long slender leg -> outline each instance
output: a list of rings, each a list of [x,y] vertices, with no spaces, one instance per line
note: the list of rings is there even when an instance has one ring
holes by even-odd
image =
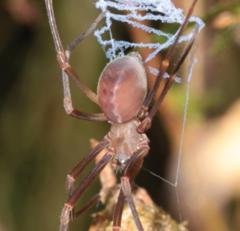
[[[67,229],[69,221],[70,213],[74,207],[76,203],[79,198],[88,187],[91,183],[99,174],[102,170],[108,163],[111,159],[113,155],[113,154],[110,150],[99,162],[88,176],[75,191],[69,199],[65,204],[61,215],[61,222],[60,231],[67,231]]]
[[[103,113],[95,114],[84,113],[79,111],[74,108],[73,109],[72,103],[70,90],[69,83],[69,78],[66,72],[62,70],[64,93],[64,106],[67,113],[67,114],[77,118],[90,120],[97,121],[106,121],[108,120],[106,116]],[[86,37],[94,30],[97,25],[102,19],[106,15],[107,11],[103,11],[97,18],[88,29],[79,36],[74,42],[69,45],[65,51],[66,59],[67,63],[68,62],[70,58],[70,54],[73,49]]]
[[[134,155],[130,160],[126,167],[125,168],[123,174],[121,178],[122,190],[121,188],[117,204],[115,211],[113,223],[113,231],[119,231],[121,227],[121,219],[123,208],[124,202],[124,198],[126,198],[130,208],[133,215],[134,220],[139,231],[143,231],[143,228],[138,216],[131,192],[131,184],[139,171],[142,165],[143,159],[147,154],[149,149],[148,142],[147,140],[143,140],[140,148]]]
[[[79,43],[93,31],[97,25],[105,16],[107,12],[108,11],[103,11],[96,19],[87,30],[82,33],[76,40],[67,47],[66,52],[70,53]]]
[[[77,110],[72,106],[72,102],[71,98],[65,97],[64,100],[64,107],[67,114],[76,118],[87,120],[94,121],[106,121],[110,120],[104,115],[106,114],[100,113],[91,114],[93,113],[87,113],[81,112]],[[65,72],[63,78],[64,78],[66,74]],[[66,77],[68,78],[67,75]]]
[[[119,195],[115,211],[113,219],[113,231],[119,231],[121,227],[121,220],[123,211],[124,201],[125,203],[124,198],[125,200],[124,194],[122,189],[121,188]]]
[[[96,26],[99,21],[105,16],[106,12],[102,12],[92,25],[67,48],[66,52],[64,51],[59,34],[57,28],[53,8],[52,4],[52,0],[45,0],[50,26],[54,41],[58,59],[60,65],[62,69],[63,78],[64,94],[64,106],[67,113],[72,116],[83,119],[99,121],[106,121],[107,119],[104,114],[91,114],[85,113],[78,111],[72,107],[71,95],[69,86],[68,75],[73,81],[86,95],[88,97],[94,102],[98,105],[97,95],[88,88],[79,78],[68,62],[70,55],[70,51],[82,41]]]
[[[82,208],[77,212],[74,213],[72,219],[72,220],[76,220],[75,219],[89,208],[96,202],[100,199],[100,195],[98,194],[96,195]]]
[[[110,143],[110,139],[108,135],[107,135],[89,154],[71,171],[67,176],[66,184],[68,192],[68,197],[69,199],[72,195],[74,190],[74,183],[76,179],[79,175],[85,168],[101,151]],[[75,214],[74,207],[70,213],[71,220],[73,220],[84,211],[79,211],[76,213]],[[81,210],[86,210],[87,208],[91,206],[92,205],[87,205]],[[90,200],[89,204],[91,202]],[[94,203],[93,201],[92,204]]]
[[[115,210],[114,216],[113,219],[113,231],[119,231],[121,227],[121,221],[123,210],[125,200],[125,196],[123,190],[124,189],[121,189],[119,195],[117,203]],[[138,172],[138,169],[134,177],[132,174],[132,180],[134,179]]]
[[[45,0],[46,4],[47,11],[50,25],[54,41],[58,59],[59,63],[64,71],[68,74],[69,74],[72,79],[81,90],[94,102],[97,102],[97,98],[96,94],[91,91],[79,78],[76,73],[72,70],[71,66],[68,64],[64,49],[63,48],[61,40],[57,29],[54,13],[53,9],[52,0]]]
[[[188,22],[189,19],[192,13],[197,0],[194,0],[183,23],[180,28],[178,32],[174,42],[172,46],[168,52],[160,67],[158,76],[157,77],[154,85],[152,89],[148,95],[143,105],[138,114],[139,118],[143,119],[146,117],[149,106],[159,86],[163,76],[167,69],[169,65],[169,61],[172,54],[183,31]]]
[[[92,149],[90,153],[67,175],[66,185],[69,193],[69,197],[71,196],[74,190],[74,186],[73,185],[76,179],[79,175],[94,158],[110,143],[110,139],[108,135],[107,135],[96,147]]]
[[[79,175],[92,160],[110,143],[110,139],[108,135],[104,137],[104,138],[97,146],[93,148],[91,152],[75,167],[67,176],[66,184],[68,192],[68,197],[69,199],[72,195],[74,191],[74,183],[77,178]],[[86,210],[93,204],[94,204],[96,198],[92,198],[92,200],[85,206],[80,210],[77,212],[74,211],[74,207],[70,213],[70,217],[72,221],[73,220],[82,213]]]
[[[87,203],[87,204],[78,211],[76,212],[75,213],[74,208],[70,211],[69,216],[70,218],[68,219],[74,221],[75,219],[89,208],[96,202],[100,199],[100,195],[98,194],[96,195],[88,202]]]
[[[186,48],[177,65],[165,84],[165,85],[160,95],[155,103],[153,107],[146,117],[137,128],[139,133],[143,133],[148,129],[151,127],[151,123],[152,119],[162,102],[173,83],[175,79],[176,75],[180,68],[182,64],[192,47],[195,41],[196,37],[196,35],[194,34],[189,42],[186,47]],[[197,31],[196,29],[195,31]]]
[[[64,93],[64,107],[67,114],[76,118],[88,120],[95,121],[106,121],[108,120],[106,116],[102,113],[94,114],[81,112],[75,109],[72,104],[70,89],[69,84],[69,78],[67,74],[63,71],[62,72],[62,77]]]

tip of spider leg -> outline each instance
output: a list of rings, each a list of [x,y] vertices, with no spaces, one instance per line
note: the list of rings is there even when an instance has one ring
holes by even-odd
[[[66,182],[67,190],[71,193],[73,193],[74,189],[73,184],[75,180],[75,178],[69,174],[68,173]]]
[[[70,98],[66,97],[64,99],[64,107],[66,111],[67,114],[71,114],[73,111],[74,110],[72,106],[72,100]]]

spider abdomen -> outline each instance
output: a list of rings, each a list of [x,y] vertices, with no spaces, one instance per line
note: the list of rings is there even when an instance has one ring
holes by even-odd
[[[98,85],[98,102],[100,107],[108,119],[116,123],[123,123],[129,121],[136,116],[145,98],[147,91],[147,80],[145,70],[141,60],[141,56],[135,52],[126,56],[120,57],[115,59],[108,64],[103,71],[100,77]]]

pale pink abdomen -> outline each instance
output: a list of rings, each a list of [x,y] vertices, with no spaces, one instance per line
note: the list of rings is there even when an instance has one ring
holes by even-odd
[[[122,123],[126,122],[130,120],[136,116],[145,98],[147,91],[147,80],[144,67],[140,59],[139,60],[140,55],[137,53],[131,53],[130,55],[122,57],[117,58],[109,63],[105,68],[102,73],[99,80],[98,87],[98,99],[99,105],[102,110],[107,117],[112,121],[118,123]]]

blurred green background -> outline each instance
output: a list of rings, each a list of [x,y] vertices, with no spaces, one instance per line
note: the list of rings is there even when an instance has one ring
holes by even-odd
[[[80,120],[67,116],[63,108],[63,101],[61,71],[56,59],[56,55],[43,0],[5,0],[0,3],[0,153],[0,231],[43,231],[58,230],[61,210],[67,198],[65,183],[66,176],[85,155],[91,150],[89,142],[90,137],[100,141],[109,130],[110,125],[105,122],[91,122]],[[176,198],[175,189],[145,171],[141,171],[136,181],[138,185],[146,188],[156,203],[178,220],[180,213],[187,222],[190,230],[240,230],[240,195],[240,154],[239,144],[240,134],[240,112],[239,108],[240,82],[240,1],[214,0],[197,2],[194,15],[204,18],[206,26],[199,36],[198,62],[195,66],[190,89],[190,97],[179,184],[180,210]],[[175,85],[169,94],[170,95],[154,120],[153,127],[148,133],[151,150],[144,163],[144,167],[170,180],[174,179],[176,168],[177,151],[179,147],[181,121],[185,99],[185,87]],[[54,1],[54,7],[58,28],[65,47],[81,34],[93,21],[100,12],[94,6],[93,1],[63,1]],[[73,53],[71,57],[72,66],[86,84],[95,92],[100,73],[108,61],[92,33],[88,38],[83,41]],[[99,108],[84,96],[77,87],[71,84],[74,106],[85,112],[100,112]],[[90,215],[99,209],[94,206],[70,225],[70,231],[79,230],[87,230],[91,221]],[[81,207],[84,203],[100,190],[100,185],[97,180],[87,191],[80,200],[77,207]],[[129,28],[119,27],[115,32],[120,38],[131,39]],[[173,2],[186,11],[190,5],[191,0]],[[82,175],[75,185],[79,184],[93,167],[93,162]],[[186,75],[186,66],[181,72]]]

